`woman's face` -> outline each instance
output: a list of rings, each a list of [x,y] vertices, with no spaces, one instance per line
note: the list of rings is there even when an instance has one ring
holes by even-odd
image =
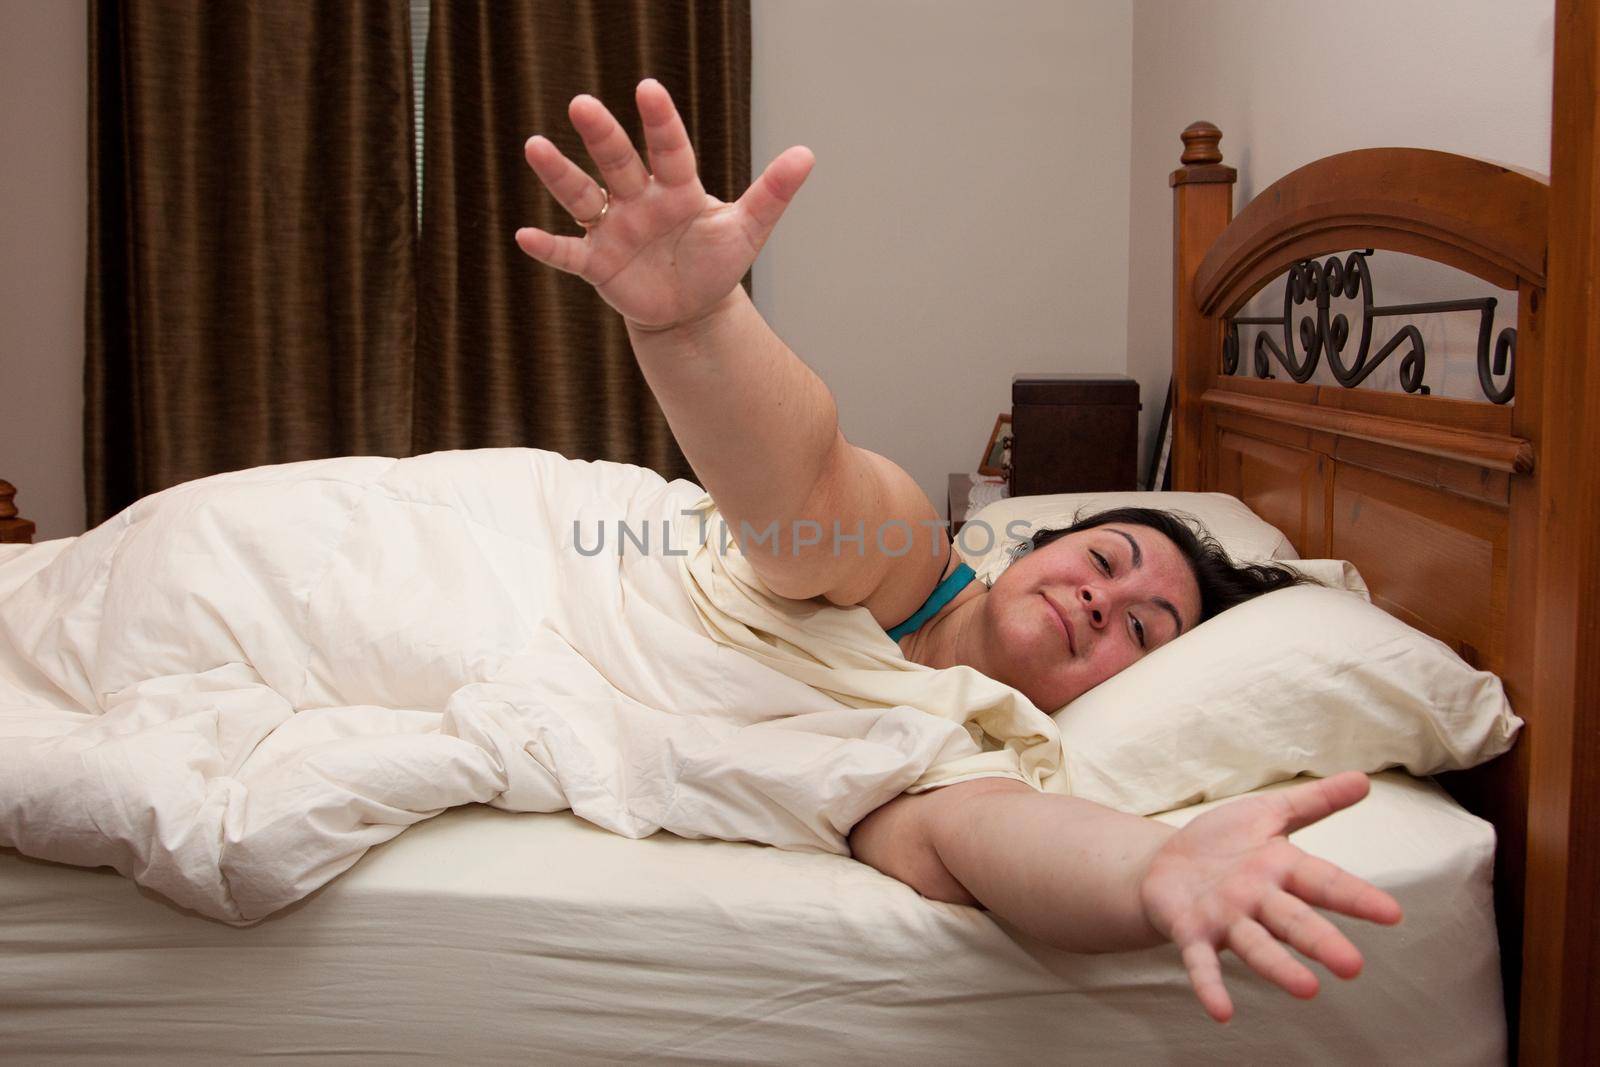
[[[1115,523],[1066,535],[1010,564],[983,598],[985,673],[1022,691],[1042,710],[1052,712],[1199,623],[1200,591],[1187,560],[1170,538],[1144,525]]]

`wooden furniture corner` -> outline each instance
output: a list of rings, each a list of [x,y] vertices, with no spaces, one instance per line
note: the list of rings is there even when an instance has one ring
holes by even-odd
[[[12,484],[0,479],[0,543],[31,543],[35,532],[35,524],[31,521],[20,517],[14,501],[16,490]]]

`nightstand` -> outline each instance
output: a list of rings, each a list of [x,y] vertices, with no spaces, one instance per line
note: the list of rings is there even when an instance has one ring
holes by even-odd
[[[987,477],[973,473],[951,473],[948,480],[947,501],[947,519],[949,523],[949,534],[954,540],[964,522],[990,503],[1009,495],[1004,479]]]

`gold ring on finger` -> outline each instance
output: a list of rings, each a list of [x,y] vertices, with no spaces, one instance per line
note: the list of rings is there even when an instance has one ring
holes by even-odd
[[[586,230],[590,229],[599,224],[608,211],[611,197],[608,189],[600,187],[605,200],[599,212],[589,219],[574,219],[578,224]]]

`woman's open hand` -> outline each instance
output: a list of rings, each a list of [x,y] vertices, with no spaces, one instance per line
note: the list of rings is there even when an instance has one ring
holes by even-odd
[[[516,232],[517,243],[531,258],[584,278],[633,326],[655,330],[683,324],[706,315],[741,281],[815,161],[809,149],[796,145],[778,156],[736,202],[730,205],[708,194],[699,180],[694,152],[681,119],[664,85],[647,78],[635,90],[651,164],[648,171],[623,127],[599,100],[585,94],[572,99],[568,113],[611,196],[608,207],[602,187],[545,138],[535,135],[525,145],[526,160],[550,192],[575,219],[592,220],[606,207],[605,215],[581,238],[558,236],[530,226]]]
[[[1356,976],[1364,963],[1361,954],[1313,905],[1377,923],[1399,923],[1402,909],[1390,895],[1293,845],[1284,836],[1361,800],[1369,790],[1365,775],[1349,773],[1226,804],[1193,820],[1166,841],[1151,863],[1140,887],[1141,902],[1151,926],[1179,947],[1197,995],[1210,1015],[1223,1023],[1234,1011],[1223,981],[1218,951],[1229,948],[1261,975],[1296,996],[1309,999],[1319,990],[1316,976],[1284,948],[1283,941],[1344,979]]]

